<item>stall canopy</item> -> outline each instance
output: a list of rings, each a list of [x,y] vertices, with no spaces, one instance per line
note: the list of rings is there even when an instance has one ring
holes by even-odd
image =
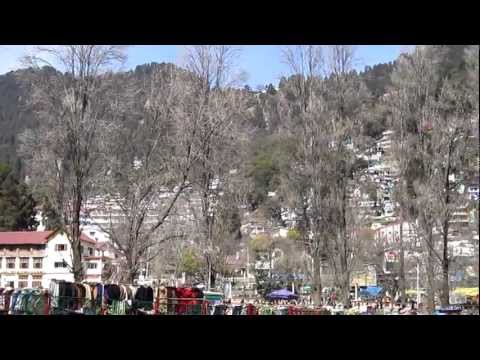
[[[459,295],[465,296],[472,297],[478,296],[479,292],[479,288],[458,288],[454,290],[454,294]]]
[[[280,289],[282,290],[277,290],[273,291],[266,296],[268,300],[290,300],[298,298],[298,296],[292,292],[286,289]]]
[[[367,286],[366,288],[361,290],[360,292],[360,296],[369,297],[377,297],[382,294],[383,289],[382,287],[376,286]]]
[[[203,292],[205,300],[212,301],[221,301],[223,300],[224,294],[223,293],[215,292],[211,292],[205,291]]]

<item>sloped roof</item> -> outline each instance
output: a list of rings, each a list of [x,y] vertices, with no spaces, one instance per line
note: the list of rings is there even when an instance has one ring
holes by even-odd
[[[15,231],[13,232],[0,232],[0,245],[41,245],[46,244],[49,240],[57,231]],[[96,241],[92,239],[83,233],[82,232],[80,239],[83,242],[95,245]]]
[[[54,231],[16,231],[14,232],[0,232],[0,244],[5,245],[39,245],[46,244]]]
[[[83,242],[89,243],[93,245],[96,245],[97,243],[98,242],[93,239],[89,237],[83,233],[82,233],[80,237],[80,240]]]

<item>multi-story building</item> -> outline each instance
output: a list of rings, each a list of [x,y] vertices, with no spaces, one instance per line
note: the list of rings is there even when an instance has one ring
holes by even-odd
[[[61,231],[33,231],[31,232],[0,232],[0,287],[10,286],[15,288],[34,287],[48,288],[51,280],[58,280],[73,281],[71,245],[65,233]],[[86,235],[82,233],[81,238],[83,262],[86,281],[97,282],[102,281],[102,272],[106,259],[99,250],[97,242]]]
[[[400,239],[400,230],[401,222],[395,222],[390,224],[383,226],[376,230],[375,235],[375,240],[380,241],[384,244],[385,248],[395,247],[393,246],[399,243]],[[414,226],[408,222],[404,222],[402,226],[402,235],[404,244],[409,244],[415,246],[418,240]]]

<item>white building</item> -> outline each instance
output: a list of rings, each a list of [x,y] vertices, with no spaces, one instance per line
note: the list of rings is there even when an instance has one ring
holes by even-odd
[[[450,241],[448,244],[449,249],[451,253],[454,257],[474,257],[475,255],[475,249],[474,245],[470,242],[466,240],[458,240],[454,241]]]
[[[375,240],[383,242],[383,243],[387,248],[399,243],[400,239],[400,222],[397,222],[382,226],[375,231]],[[403,240],[407,245],[407,243],[411,244],[415,246],[418,241],[416,234],[415,228],[409,222],[404,222],[402,229]]]
[[[391,147],[392,141],[391,139],[394,132],[392,130],[389,130],[382,132],[382,137],[376,142],[379,149],[385,150],[389,150]]]
[[[34,232],[0,232],[0,287],[11,286],[15,288],[34,287],[48,288],[50,281],[54,279],[58,280],[73,281],[71,245],[64,232],[59,231],[38,231]],[[86,281],[100,282],[105,259],[97,247],[97,242],[82,233],[81,237],[83,261]]]
[[[470,185],[468,188],[468,195],[470,200],[473,200],[478,201],[480,197],[480,187],[477,185]]]

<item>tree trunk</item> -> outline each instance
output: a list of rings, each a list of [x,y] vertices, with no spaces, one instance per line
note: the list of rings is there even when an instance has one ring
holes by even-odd
[[[404,305],[406,304],[406,293],[405,270],[404,250],[403,237],[403,212],[401,209],[400,224],[400,233],[399,244],[400,248],[399,261],[399,287],[401,299],[401,304]]]
[[[450,291],[449,282],[449,266],[448,261],[444,261],[442,264],[442,284],[441,299],[441,303],[442,307],[450,306],[449,305],[449,295]]]
[[[269,259],[269,279],[273,278],[272,277],[272,271],[273,273],[272,269],[273,265],[272,258],[272,251],[270,248],[268,253]]]
[[[449,295],[450,291],[449,282],[449,268],[448,245],[448,239],[449,223],[448,218],[444,221],[443,230],[443,247],[442,270],[442,281],[441,294],[440,298],[442,307],[445,307],[449,305]]]
[[[133,285],[134,283],[134,281],[137,275],[137,267],[134,262],[133,258],[133,254],[130,254],[130,256],[127,256],[127,265],[128,267],[126,273],[128,283]]]
[[[136,271],[134,270],[129,270],[128,275],[128,280],[129,284],[134,284],[134,281],[136,277]]]
[[[212,278],[211,273],[212,273],[211,269],[211,265],[210,260],[207,254],[207,268],[206,281],[207,279],[206,290],[209,291],[210,291],[211,287],[211,282]]]
[[[80,230],[80,218],[82,198],[79,189],[76,189],[76,193],[74,199],[73,210],[73,214],[71,234],[72,258],[72,263],[74,279],[75,282],[79,282],[83,281],[83,269],[82,264],[81,243],[80,239],[81,235]]]
[[[442,263],[441,261],[442,269],[442,282],[441,293],[440,298],[442,307],[449,305],[449,267],[448,244],[449,221],[450,217],[449,214],[448,207],[450,203],[450,168],[451,162],[450,164],[451,155],[453,148],[453,141],[450,142],[447,164],[447,169],[445,177],[445,199],[446,211],[444,215],[443,224],[443,246]]]
[[[341,276],[340,293],[340,299],[344,307],[349,307],[350,305],[350,275],[348,272],[344,272]]]
[[[216,272],[212,269],[211,268],[210,275],[210,287],[214,289],[216,286]]]
[[[312,292],[314,304],[316,306],[320,306],[322,303],[322,296],[321,298],[322,293],[321,272],[321,261],[320,256],[314,256],[313,259],[313,293]]]
[[[427,245],[427,259],[426,263],[427,281],[428,285],[427,290],[427,309],[429,313],[433,313],[435,310],[435,284],[434,265],[433,250]],[[433,247],[432,240],[432,233],[430,229],[429,237],[428,241]]]

